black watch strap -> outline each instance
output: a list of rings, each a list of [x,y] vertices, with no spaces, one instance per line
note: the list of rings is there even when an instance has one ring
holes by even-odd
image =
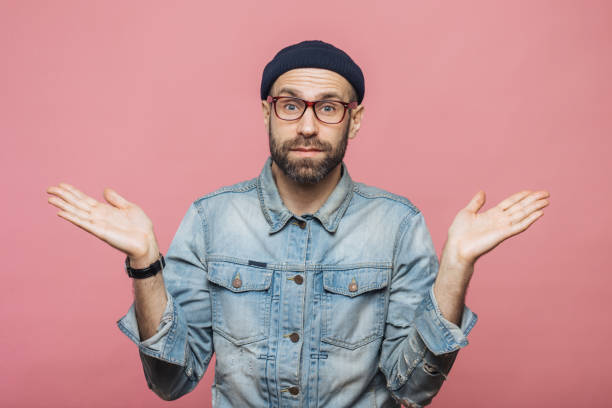
[[[165,260],[162,253],[160,251],[160,257],[158,260],[147,267],[142,269],[135,269],[130,267],[129,262],[129,256],[126,256],[125,265],[125,269],[129,277],[137,279],[142,279],[150,277],[155,275],[165,267]]]

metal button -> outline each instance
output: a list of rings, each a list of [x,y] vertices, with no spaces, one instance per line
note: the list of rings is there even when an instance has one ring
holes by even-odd
[[[351,282],[348,287],[348,288],[350,292],[354,292],[357,291],[358,287],[358,286],[354,277]]]
[[[232,282],[232,286],[235,288],[240,288],[242,284],[242,282],[239,276],[237,276]]]
[[[298,222],[298,226],[302,229],[304,229],[306,226],[306,221],[300,220]]]
[[[289,339],[293,342],[295,343],[299,341],[299,334],[294,332],[289,335]]]
[[[303,277],[300,275],[295,275],[293,278],[294,282],[299,285],[301,285],[303,282]]]
[[[293,395],[298,395],[299,393],[299,387],[296,386],[292,386],[288,388],[288,391]]]

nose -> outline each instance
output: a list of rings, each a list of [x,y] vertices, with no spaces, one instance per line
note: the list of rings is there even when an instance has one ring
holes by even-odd
[[[308,106],[299,121],[297,131],[300,134],[305,137],[310,137],[318,135],[318,121],[315,116],[314,111],[314,106]]]

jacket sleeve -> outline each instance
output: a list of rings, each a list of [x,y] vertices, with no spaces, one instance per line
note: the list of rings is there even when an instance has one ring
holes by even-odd
[[[179,227],[165,257],[166,265],[162,272],[168,301],[156,333],[147,339],[141,342],[133,302],[126,315],[117,321],[118,328],[137,345],[147,383],[150,389],[164,400],[174,400],[193,390],[204,374],[213,354],[211,304],[209,294],[205,256],[205,241],[206,225],[199,202],[194,202],[190,206]]]
[[[439,262],[425,221],[421,211],[408,215],[401,224],[395,244],[387,317],[379,367],[387,379],[387,387],[398,402],[408,407],[421,407],[430,404],[447,377],[460,349],[469,343],[466,337],[477,321],[477,316],[465,304],[460,327],[445,319],[440,312],[433,290],[433,285],[439,269]]]

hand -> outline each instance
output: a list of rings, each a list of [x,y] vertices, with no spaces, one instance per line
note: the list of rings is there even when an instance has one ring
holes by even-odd
[[[501,202],[496,206],[483,213],[477,213],[485,202],[485,191],[479,191],[472,199],[468,205],[457,214],[449,230],[446,248],[451,248],[456,261],[465,265],[473,265],[479,257],[490,251],[503,241],[525,230],[543,214],[543,209],[550,203],[547,198],[550,194],[546,191],[535,191],[525,190],[512,195]]]
[[[56,214],[104,241],[113,247],[130,256],[131,266],[138,268],[149,264],[159,256],[157,242],[153,230],[153,225],[151,221],[141,208],[125,199],[109,187],[104,190],[104,197],[109,204],[100,202],[86,195],[74,187],[66,183],[59,183],[59,185],[49,187],[46,192],[54,195],[48,198],[48,202],[62,210]],[[145,265],[135,265],[140,262]]]

